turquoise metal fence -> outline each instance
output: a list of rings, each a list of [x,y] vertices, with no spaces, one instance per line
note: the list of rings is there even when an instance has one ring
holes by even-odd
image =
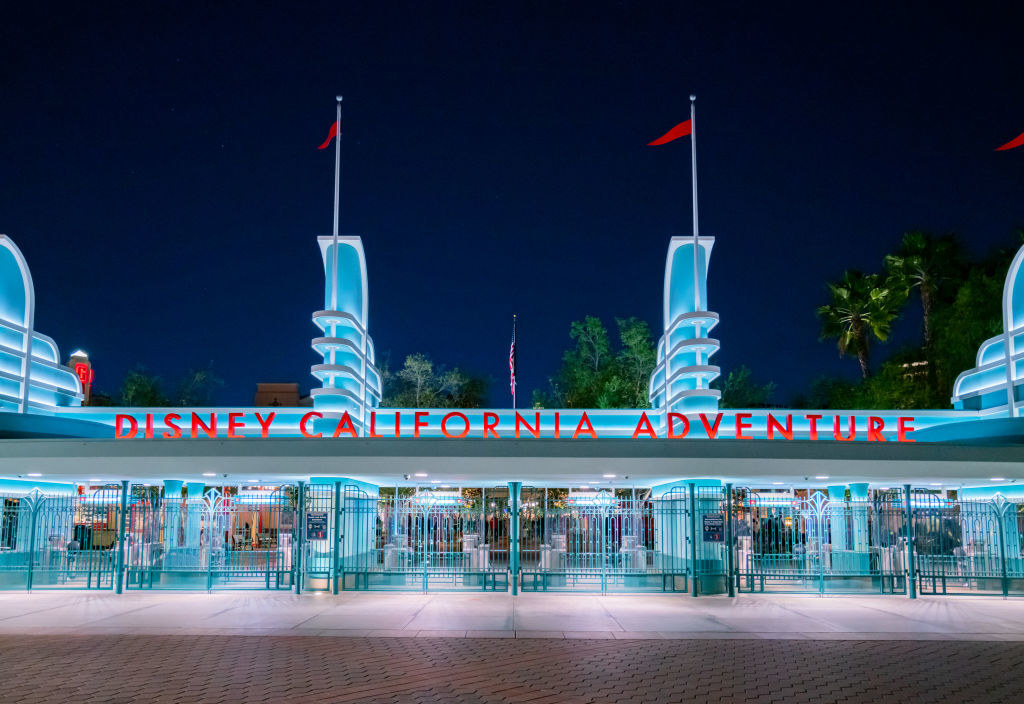
[[[113,487],[79,495],[47,495],[35,490],[23,496],[3,496],[0,512],[0,589],[111,589],[115,583],[116,546],[120,513],[120,488]]]
[[[270,492],[238,492],[226,494],[216,488],[192,497],[148,495],[136,497],[129,508],[125,542],[126,585],[128,589],[289,589],[294,585],[295,513],[293,489],[285,488]]]
[[[354,590],[491,591],[506,591],[509,587],[509,515],[507,501],[465,500],[457,492],[423,491],[415,495],[401,498],[360,496],[354,492],[345,493],[343,513],[346,530],[344,538],[344,556],[341,567],[343,588]]]
[[[1024,530],[1024,505],[997,495],[993,500],[983,501],[970,500],[950,501],[922,489],[911,494],[912,524],[915,569],[918,591],[922,594],[973,594],[1024,595],[1024,557],[1022,553],[1022,534]]]
[[[640,592],[686,591],[690,582],[690,563],[687,550],[689,508],[685,499],[673,498],[662,500],[617,499],[608,491],[596,494],[571,496],[547,506],[534,504],[523,508],[521,523],[521,550],[522,562],[521,587],[523,591]]]
[[[750,592],[851,593],[903,593],[906,589],[906,562],[905,515],[896,493],[878,493],[872,501],[848,501],[843,497],[830,498],[818,490],[799,498],[786,495],[762,494],[740,490],[733,511],[737,518],[733,530],[735,537],[736,589]]]

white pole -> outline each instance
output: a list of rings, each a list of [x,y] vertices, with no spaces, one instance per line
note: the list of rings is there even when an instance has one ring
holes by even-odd
[[[512,398],[513,402],[512,407],[514,411],[516,408],[516,394],[518,381],[515,377],[517,370],[517,361],[518,351],[516,347],[516,329],[517,315],[514,313],[513,328],[513,340],[512,345],[514,353],[510,361],[512,365],[511,373],[515,382],[512,387]]]
[[[341,130],[341,109],[342,95],[335,96],[337,101],[336,122],[336,135],[335,139],[336,147],[334,197],[333,228],[333,242],[331,294],[331,309],[337,309],[337,290],[338,276],[337,272],[338,258],[339,212],[340,186],[340,152]]]
[[[693,228],[694,284],[694,290],[695,310],[701,310],[702,306],[699,285],[699,260],[698,256],[699,242],[698,207],[697,184],[696,137],[695,104],[696,95],[691,94],[691,151],[692,173],[692,206]]]

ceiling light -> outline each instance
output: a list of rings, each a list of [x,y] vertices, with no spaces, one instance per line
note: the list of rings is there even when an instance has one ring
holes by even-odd
[[[605,474],[604,473],[603,478],[609,479],[614,478],[617,476],[614,474]]]
[[[940,483],[933,482],[929,484],[931,485],[929,486],[942,486],[942,484]]]
[[[991,476],[990,481],[1005,481],[1005,478],[1003,477],[992,477]]]
[[[209,472],[205,473],[203,473],[202,476],[207,477],[212,477],[216,476],[215,473]]]
[[[27,476],[32,477],[40,477],[43,475],[40,473],[28,473]]]
[[[821,480],[830,478],[829,475],[816,475],[816,477],[814,478]]]
[[[260,480],[256,479],[249,479],[246,481],[251,482],[257,482]]]
[[[434,484],[439,484],[440,482],[440,480],[431,480],[431,483]]]
[[[427,477],[428,475],[427,473],[423,472],[418,472],[413,476],[420,477]]]
[[[101,482],[102,480],[98,478],[91,478],[86,481],[93,482]]]

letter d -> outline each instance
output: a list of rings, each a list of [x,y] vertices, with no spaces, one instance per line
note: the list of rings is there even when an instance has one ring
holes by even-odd
[[[130,415],[116,414],[115,439],[130,439],[136,437],[138,430],[138,423],[136,419]],[[128,422],[128,430],[126,433],[123,428],[124,421]]]

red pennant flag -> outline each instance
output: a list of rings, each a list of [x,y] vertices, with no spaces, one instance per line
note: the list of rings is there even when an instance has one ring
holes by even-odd
[[[1024,133],[1023,133],[1017,137],[1009,142],[997,148],[996,151],[1001,151],[1013,149],[1024,145]]]
[[[681,137],[692,134],[692,121],[689,119],[678,124],[661,137],[649,143],[648,146],[658,146],[663,145]]]
[[[332,140],[337,136],[338,132],[338,123],[334,122],[331,126],[326,140],[317,148],[322,150],[328,147]]]

